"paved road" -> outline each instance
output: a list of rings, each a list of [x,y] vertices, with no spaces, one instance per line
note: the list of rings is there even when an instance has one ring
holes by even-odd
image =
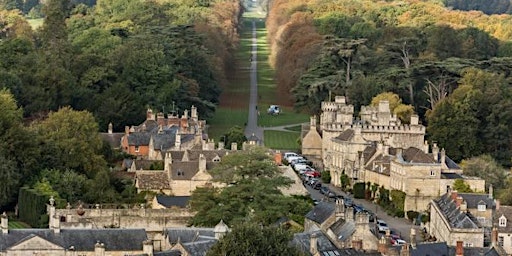
[[[263,129],[259,127],[257,122],[258,118],[258,112],[257,108],[258,98],[257,68],[257,41],[256,24],[254,20],[252,23],[252,49],[251,53],[250,82],[250,88],[249,111],[248,120],[247,124],[245,128],[245,134],[247,138],[249,138],[254,135],[254,136],[258,137],[260,145],[264,145]]]

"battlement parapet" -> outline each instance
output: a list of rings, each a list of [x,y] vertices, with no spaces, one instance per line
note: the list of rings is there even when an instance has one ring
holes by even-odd
[[[395,126],[373,125],[363,125],[353,124],[349,125],[340,123],[330,123],[324,125],[324,130],[336,131],[340,131],[348,129],[353,129],[360,128],[362,133],[369,132],[396,132],[417,133],[425,133],[425,127],[421,125],[405,125]]]

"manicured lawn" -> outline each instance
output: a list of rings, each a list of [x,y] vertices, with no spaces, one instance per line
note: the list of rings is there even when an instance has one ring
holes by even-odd
[[[295,151],[300,150],[300,145],[296,143],[300,136],[300,132],[293,132],[275,131],[269,130],[264,132],[264,143],[266,147],[274,149],[289,150],[293,150]]]
[[[266,127],[300,124],[301,123],[308,122],[309,116],[305,114],[296,113],[292,112],[289,112],[285,109],[281,111],[284,111],[280,114],[275,116],[273,115],[266,114],[267,107],[261,108],[261,114],[258,121],[259,126]]]
[[[240,126],[243,130],[245,128],[244,124],[248,121],[248,109],[236,109],[222,108],[218,108],[215,115],[212,119],[208,120],[207,123],[209,125],[208,132],[209,138],[215,139],[216,142],[219,141],[220,137],[225,133],[232,127],[236,125]]]
[[[285,127],[285,129],[290,131],[301,132],[302,128],[302,126],[300,125],[295,126]]]
[[[18,229],[29,228],[31,227],[27,224],[26,223],[17,221],[9,220],[8,225],[9,229]]]

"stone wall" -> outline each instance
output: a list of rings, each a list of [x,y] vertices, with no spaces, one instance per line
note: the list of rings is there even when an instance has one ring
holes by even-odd
[[[83,209],[84,215],[77,215],[77,209],[56,209],[56,216],[66,220],[60,222],[61,228],[104,228],[108,227],[131,228],[142,228],[148,231],[161,231],[167,227],[186,227],[188,220],[195,215],[187,209],[180,208],[158,209],[103,209]]]

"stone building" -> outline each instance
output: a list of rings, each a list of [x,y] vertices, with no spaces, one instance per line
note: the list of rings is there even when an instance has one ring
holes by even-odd
[[[369,215],[366,213],[354,213],[353,208],[344,206],[343,200],[339,200],[334,204],[326,202],[322,202],[315,206],[306,216],[304,226],[304,232],[310,232],[320,230],[338,249],[347,248],[352,248],[357,250],[372,251],[377,251],[378,247],[378,238],[372,231],[370,226]]]
[[[201,145],[206,136],[201,132],[205,129],[206,121],[198,119],[197,108],[192,105],[190,118],[186,109],[180,119],[179,115],[171,114],[165,116],[164,113],[158,113],[155,115],[151,109],[147,110],[146,120],[141,124],[137,126],[125,127],[125,133],[121,139],[121,148],[123,152],[133,155],[140,159],[157,160],[162,160],[168,150],[174,150],[189,149],[197,145]],[[102,136],[105,138],[109,136]]]
[[[334,102],[322,102],[322,112],[320,120],[321,143],[316,134],[316,129],[311,129],[305,133],[302,148],[310,154],[322,159],[323,165],[331,174],[331,184],[341,187],[341,176],[346,175],[352,184],[360,182],[376,184],[390,190],[396,189],[406,193],[404,209],[409,210],[422,211],[426,209],[431,200],[446,192],[453,184],[455,180],[462,179],[476,191],[485,191],[485,181],[477,178],[463,176],[463,170],[446,155],[444,149],[439,149],[434,142],[430,152],[430,145],[424,140],[425,132],[425,127],[419,123],[418,115],[412,115],[408,124],[403,124],[390,110],[389,101],[381,101],[377,107],[363,106],[359,118],[354,118],[354,107],[348,104],[343,96],[337,96]],[[310,148],[318,148],[319,143],[322,149],[320,154]],[[314,127],[314,117],[309,126]]]
[[[505,250],[508,255],[512,255],[512,206],[500,206],[498,202],[496,205],[496,210],[494,216],[494,228],[493,233],[494,231],[497,238],[496,241],[497,245],[501,246]]]
[[[456,246],[458,241],[464,241],[463,247],[484,247],[485,235],[485,231],[484,227],[476,218],[472,213],[468,211],[463,199],[455,190],[443,195],[438,199],[432,200],[430,210],[430,214],[429,233],[439,241],[443,241],[452,246]]]

